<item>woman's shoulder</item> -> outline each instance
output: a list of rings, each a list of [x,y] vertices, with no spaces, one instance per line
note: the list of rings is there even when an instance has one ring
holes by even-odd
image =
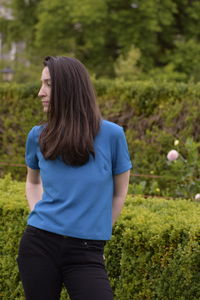
[[[103,129],[108,130],[112,132],[117,132],[122,130],[123,128],[119,125],[113,122],[103,119],[101,124]]]
[[[44,125],[35,125],[35,127],[34,125],[30,131],[29,130],[28,136],[32,138],[33,139],[38,139],[39,136],[41,132],[44,127]]]
[[[112,136],[114,135],[115,136],[121,134],[122,131],[123,133],[123,128],[119,125],[113,122],[106,120],[103,119],[101,125],[101,130],[106,133]]]

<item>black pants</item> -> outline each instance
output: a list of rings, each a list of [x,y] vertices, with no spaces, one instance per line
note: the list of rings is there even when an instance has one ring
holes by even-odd
[[[17,261],[25,293],[26,300],[55,300],[59,299],[62,286],[64,284],[72,300],[113,300],[112,292],[104,265],[103,259],[104,241],[97,241],[73,238],[59,235],[35,228],[31,226],[27,226],[20,243]]]

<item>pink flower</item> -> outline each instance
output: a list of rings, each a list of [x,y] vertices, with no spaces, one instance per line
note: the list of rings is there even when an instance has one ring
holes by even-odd
[[[200,194],[196,194],[195,196],[195,200],[200,201]]]
[[[174,161],[175,160],[179,157],[179,153],[175,150],[170,150],[172,151],[169,151],[167,155],[167,159],[170,161]]]

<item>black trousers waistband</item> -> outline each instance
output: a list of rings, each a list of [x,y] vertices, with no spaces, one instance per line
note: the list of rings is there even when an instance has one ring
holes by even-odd
[[[42,229],[29,225],[28,224],[26,230],[30,232],[34,233],[34,232],[39,234],[42,235],[50,236],[54,237],[67,239],[75,241],[94,241],[101,242],[105,244],[106,244],[106,241],[102,240],[94,240],[82,238],[80,238],[68,236],[63,235],[48,231]]]

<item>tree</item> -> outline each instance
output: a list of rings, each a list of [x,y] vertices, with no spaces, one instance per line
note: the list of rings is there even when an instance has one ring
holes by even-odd
[[[40,5],[41,0],[11,0],[9,4],[7,5],[12,9],[13,19],[13,20],[10,25],[10,35],[13,41],[20,41],[22,40],[26,42],[28,48],[32,46],[32,43],[35,38],[34,33],[35,35],[35,24],[36,24],[38,20],[37,15],[37,10],[39,3]]]
[[[141,71],[138,67],[137,65],[139,60],[141,56],[139,49],[138,49],[133,46],[132,46],[129,52],[125,57],[122,55],[119,56],[115,64],[115,69],[116,75],[127,80],[133,80],[139,77],[141,73]]]
[[[179,56],[183,57],[183,52],[184,42],[188,50],[187,55],[187,61],[191,60],[191,65],[196,64],[198,54],[194,54],[194,47],[198,46],[200,39],[200,34],[199,30],[200,24],[200,2],[193,0],[103,0],[96,1],[92,0],[10,0],[15,19],[4,27],[10,40],[25,40],[27,47],[27,52],[31,61],[35,63],[48,54],[56,55],[69,54],[75,56],[85,63],[88,68],[98,76],[115,76],[115,63],[119,56],[126,57],[131,50],[132,45],[139,49],[141,54],[139,62],[139,66],[146,74],[151,70],[165,67],[170,65],[174,71],[184,72],[188,79],[192,72],[197,72],[197,70],[177,62]],[[190,50],[192,46],[193,48],[190,56]],[[193,39],[193,47],[191,44]]]

